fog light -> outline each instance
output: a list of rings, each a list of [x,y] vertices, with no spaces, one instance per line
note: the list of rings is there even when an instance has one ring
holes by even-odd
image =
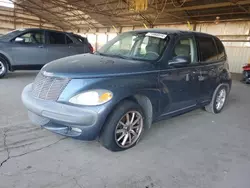
[[[71,130],[79,133],[82,133],[82,130],[78,128],[74,127],[72,127]]]

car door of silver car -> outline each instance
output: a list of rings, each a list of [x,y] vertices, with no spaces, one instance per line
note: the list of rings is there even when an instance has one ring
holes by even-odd
[[[42,65],[46,63],[47,61],[47,50],[45,46],[45,38],[44,31],[42,30],[33,30],[21,34],[13,39],[9,45],[10,45],[10,51],[7,53],[12,57],[13,61],[13,65],[11,66],[19,66],[28,65],[26,66]]]

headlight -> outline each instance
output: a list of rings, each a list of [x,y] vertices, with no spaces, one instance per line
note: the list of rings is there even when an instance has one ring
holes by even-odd
[[[73,97],[68,101],[71,103],[81,105],[89,105],[91,106],[104,104],[105,103],[112,99],[113,95],[113,93],[111,91],[99,89],[97,90],[92,90],[82,93],[79,94]]]

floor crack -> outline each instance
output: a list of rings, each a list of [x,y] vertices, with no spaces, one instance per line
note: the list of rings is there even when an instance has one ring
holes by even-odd
[[[7,162],[9,160],[13,158],[17,158],[28,154],[43,150],[44,149],[56,144],[61,141],[67,139],[67,137],[62,138],[46,146],[36,149],[30,151],[17,155],[10,156],[9,148],[8,147],[6,143],[7,131],[4,131],[4,147],[5,147],[8,154],[7,159],[5,159],[2,163],[1,161],[0,168],[1,168],[3,164]]]
[[[75,186],[76,185],[80,188],[85,188],[79,184],[77,179],[75,177],[73,178],[75,182]]]
[[[0,169],[3,165],[3,164],[7,162],[10,158],[10,154],[8,146],[6,143],[7,133],[8,129],[4,129],[3,141],[5,150],[7,151],[7,158],[0,163]]]
[[[40,151],[51,146],[56,144],[61,141],[67,139],[67,137],[64,137],[64,138],[57,140],[57,141],[50,144],[46,146],[36,149],[32,150],[22,154],[10,156],[10,158],[15,158],[23,156],[34,152]]]

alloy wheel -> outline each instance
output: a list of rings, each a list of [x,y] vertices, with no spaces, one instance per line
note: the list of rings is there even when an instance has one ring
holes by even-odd
[[[0,75],[4,73],[6,68],[3,63],[4,62],[0,61]]]
[[[116,127],[115,132],[115,140],[118,146],[122,148],[127,148],[131,146],[139,140],[137,139],[139,139],[143,129],[143,118],[140,112],[136,111],[129,111],[120,119]]]
[[[221,89],[218,94],[216,98],[216,108],[218,111],[221,110],[224,105],[224,104],[226,100],[226,89]]]

